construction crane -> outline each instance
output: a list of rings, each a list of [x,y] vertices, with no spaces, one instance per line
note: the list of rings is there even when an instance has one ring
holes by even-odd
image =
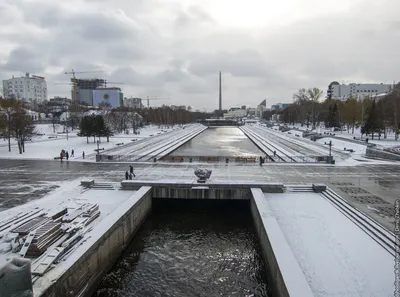
[[[77,80],[75,74],[92,73],[101,73],[105,71],[81,71],[77,72],[72,69],[72,71],[70,72],[65,72],[65,74],[72,74],[72,78],[71,80],[73,89],[72,100],[74,102],[78,101],[77,100]]]
[[[147,108],[149,108],[150,99],[151,100],[170,100],[170,98],[157,98],[159,97],[153,98],[149,98],[149,97],[148,95],[146,101],[147,99]]]
[[[105,87],[107,87],[107,83],[110,84],[115,84],[113,85],[118,84],[120,85],[125,83],[114,82],[110,82],[106,80],[105,81]]]

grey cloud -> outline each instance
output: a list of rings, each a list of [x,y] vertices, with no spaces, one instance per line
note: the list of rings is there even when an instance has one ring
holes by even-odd
[[[157,75],[157,77],[160,81],[169,82],[176,82],[182,80],[185,76],[185,75],[181,70],[177,69],[166,69]]]
[[[68,21],[71,24],[68,26],[70,30],[79,35],[84,39],[89,41],[93,41],[101,43],[110,43],[122,40],[126,38],[134,38],[136,29],[129,24],[124,23],[119,21],[116,16],[114,16],[107,14],[91,13],[86,14],[81,14],[70,18]]]
[[[40,54],[33,51],[24,47],[20,47],[13,50],[10,54],[7,60],[4,64],[0,66],[4,71],[15,72],[25,72],[38,73],[42,72],[45,68],[45,61],[42,59]]]
[[[0,38],[2,42],[0,72],[3,79],[12,72],[44,72],[49,82],[69,80],[64,72],[54,75],[54,67],[76,71],[100,69],[109,71],[103,75],[107,80],[126,83],[121,86],[127,94],[137,96],[169,96],[173,99],[164,103],[169,104],[183,104],[202,109],[205,105],[213,109],[217,107],[218,87],[218,72],[223,71],[224,106],[258,103],[266,97],[269,104],[280,102],[291,102],[292,94],[297,88],[318,86],[325,89],[330,81],[343,79],[382,81],[398,80],[399,61],[397,51],[400,46],[398,12],[400,8],[400,0],[362,1],[349,11],[316,18],[307,18],[285,27],[272,26],[264,28],[242,29],[221,27],[201,5],[185,7],[178,1],[144,0],[126,1],[84,0],[76,1],[74,9],[64,9],[58,1],[43,1],[39,4],[20,0],[7,0],[0,3]],[[49,84],[50,95],[68,95],[68,89]],[[7,25],[11,30],[2,29]]]
[[[193,94],[209,94],[216,93],[217,88],[216,84],[215,86],[209,84],[209,82],[203,79],[195,78],[193,78],[193,79],[185,81],[184,83],[180,84],[180,90],[184,92],[184,93]]]
[[[237,52],[224,52],[208,55],[198,55],[194,57],[190,64],[189,69],[190,72],[199,76],[214,74],[220,71],[228,72],[237,77],[263,77],[272,75],[271,68],[260,54],[254,50],[245,50]]]
[[[126,62],[139,60],[143,58],[147,55],[146,54],[143,50],[139,48],[134,44],[121,44],[113,46],[107,50],[107,56],[112,58],[113,59]]]
[[[177,28],[186,28],[189,26],[198,26],[205,23],[213,23],[214,21],[212,17],[205,11],[200,7],[192,5],[188,9],[179,11],[176,19],[175,24]]]
[[[125,83],[123,84],[134,86],[150,86],[158,83],[157,82],[157,81],[153,75],[147,75],[137,71],[130,67],[121,67],[112,72],[110,76],[113,80],[114,80],[118,82]]]

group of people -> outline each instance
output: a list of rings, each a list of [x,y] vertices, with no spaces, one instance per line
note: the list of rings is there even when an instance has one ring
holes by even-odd
[[[134,166],[130,165],[129,171],[130,172],[126,171],[125,176],[126,180],[132,180],[132,177],[136,177],[136,176],[133,171],[133,167]]]
[[[64,158],[68,161],[70,157],[74,157],[74,149],[71,149],[71,154],[69,154],[69,152],[63,149],[62,149],[60,153],[60,159],[62,162]],[[85,159],[85,153],[83,150],[82,154],[82,158]]]
[[[60,158],[62,162],[64,157],[68,162],[69,158],[70,157],[74,157],[74,150],[72,149],[71,151],[71,155],[69,155],[69,152],[63,149],[62,149],[60,153]]]

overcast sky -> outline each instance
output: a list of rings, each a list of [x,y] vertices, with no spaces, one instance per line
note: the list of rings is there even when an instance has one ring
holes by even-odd
[[[277,103],[292,102],[292,95],[298,88],[321,87],[325,95],[328,84],[334,80],[341,82],[378,82],[391,83],[400,79],[400,59],[398,53],[400,46],[400,0],[245,0],[70,0],[66,1],[44,0],[0,0],[0,80],[28,72],[46,77],[49,97],[57,95],[70,97],[69,86],[54,84],[58,82],[68,82],[70,77],[64,71],[105,71],[96,75],[121,84],[125,96],[143,97],[170,97],[168,101],[152,101],[153,105],[169,104],[188,105],[195,109],[212,111],[218,107],[218,71],[223,72],[223,108],[241,105],[255,106],[267,98],[267,106]],[[83,74],[79,77],[93,77],[97,74]]]

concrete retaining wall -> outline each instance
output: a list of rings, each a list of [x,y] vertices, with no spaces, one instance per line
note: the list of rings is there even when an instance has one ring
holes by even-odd
[[[271,288],[271,296],[284,297],[313,297],[314,295],[282,231],[267,202],[262,189],[251,189],[252,194],[251,203],[251,211],[257,234],[259,238],[262,249],[262,253],[267,269],[269,287]]]
[[[217,189],[206,186],[198,186],[190,188],[168,187],[154,187],[152,193],[153,198],[166,198],[189,199],[214,199],[245,200],[249,200],[251,196],[250,188],[239,188],[235,189],[225,188]]]
[[[41,292],[42,288],[46,285],[46,279],[41,280],[44,284],[39,283],[34,285],[35,296],[49,296],[53,297],[68,296],[91,296],[103,277],[111,268],[118,259],[150,212],[152,206],[151,187],[143,187],[134,194],[127,201],[95,227],[95,230],[104,230],[103,234],[97,238],[83,254],[79,254],[77,249],[67,261],[75,261],[58,279]],[[51,271],[46,276],[51,278]],[[40,287],[36,291],[35,287]],[[75,254],[76,259],[73,259]]]
[[[368,157],[385,159],[397,161],[400,161],[400,155],[395,154],[390,152],[385,151],[376,149],[369,147],[367,147],[366,152],[366,156]]]
[[[139,188],[142,186],[152,186],[152,194],[153,198],[168,198],[191,199],[242,199],[249,200],[251,197],[251,188],[261,188],[264,192],[273,193],[283,193],[285,187],[281,184],[263,183],[243,183],[239,184],[219,183],[215,183],[208,181],[204,184],[193,182],[185,182],[177,183],[157,181],[151,182],[146,182],[130,180],[125,180],[121,182],[122,190],[134,190]]]

